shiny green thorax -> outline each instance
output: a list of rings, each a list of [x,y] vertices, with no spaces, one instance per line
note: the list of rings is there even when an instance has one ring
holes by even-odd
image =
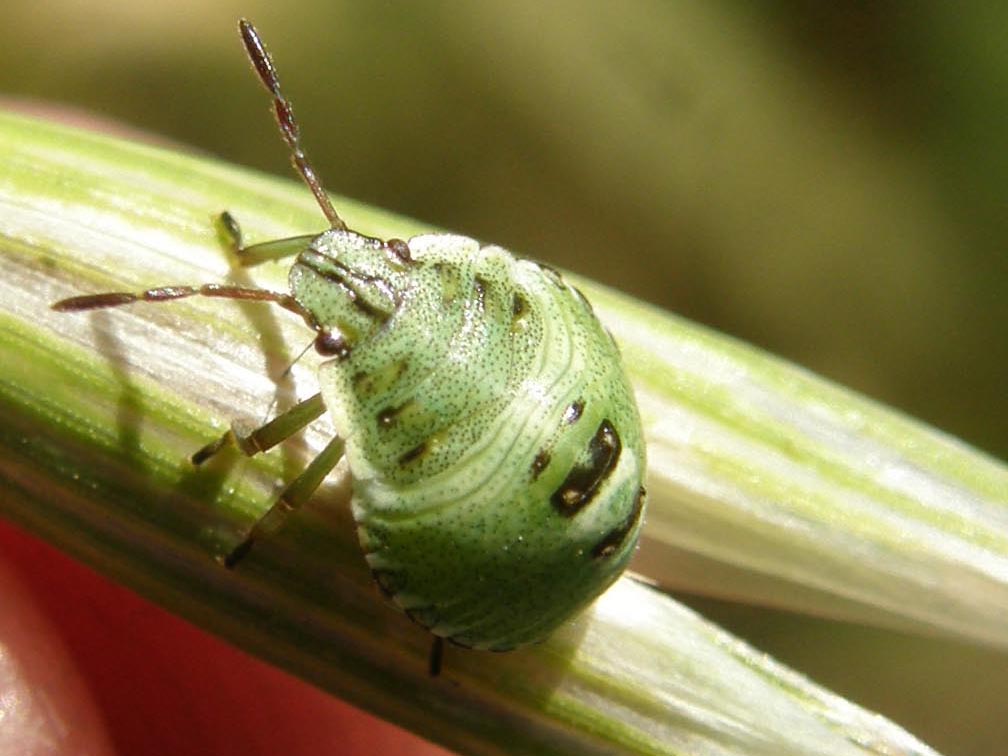
[[[621,572],[634,549],[642,514],[644,450],[636,408],[615,346],[582,296],[551,269],[464,237],[440,234],[415,237],[408,242],[408,256],[352,232],[330,231],[317,238],[291,268],[294,298],[315,318],[320,333],[339,334],[341,350],[319,370],[322,395],[341,435],[354,479],[354,511],[362,544],[380,587],[415,619],[435,633],[469,646],[503,649],[540,639],[598,594]]]

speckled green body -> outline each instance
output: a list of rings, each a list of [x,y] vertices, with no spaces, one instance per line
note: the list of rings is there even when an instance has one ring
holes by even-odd
[[[52,304],[57,311],[71,312],[203,296],[272,303],[299,315],[316,333],[315,350],[331,358],[320,366],[320,392],[249,433],[232,430],[193,453],[192,462],[202,464],[230,442],[251,456],[282,442],[328,409],[338,433],[221,560],[234,569],[256,542],[278,529],[289,514],[305,503],[345,451],[353,479],[353,507],[360,542],[378,586],[412,618],[438,636],[472,648],[504,650],[540,640],[602,592],[622,572],[636,545],[644,511],[644,451],[640,420],[614,341],[599,323],[586,299],[551,269],[465,237],[443,234],[380,241],[354,232],[337,213],[302,148],[300,130],[259,34],[244,18],[238,29],[253,69],[272,98],[273,111],[293,164],[331,225],[317,237],[297,236],[245,246],[239,225],[229,213],[220,214],[217,227],[241,266],[297,256],[290,272],[290,294],[226,284],[163,286],[136,292],[107,292],[71,297]],[[430,673],[438,674],[441,644],[433,644]]]
[[[645,454],[638,412],[615,345],[581,294],[550,269],[464,237],[442,234],[413,237],[407,254],[394,254],[392,246],[345,230],[322,233],[298,258],[291,271],[292,295],[316,319],[320,332],[337,334],[346,348],[320,368],[321,395],[343,437],[354,486],[353,508],[361,545],[378,584],[410,617],[437,635],[472,648],[503,650],[540,640],[603,591],[621,573],[635,548],[643,513]]]

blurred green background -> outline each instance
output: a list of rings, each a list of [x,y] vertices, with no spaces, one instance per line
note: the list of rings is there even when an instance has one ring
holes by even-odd
[[[306,145],[329,189],[569,268],[772,351],[933,424],[1001,458],[1008,458],[1008,253],[1008,3],[774,2],[421,2],[180,0],[172,4],[121,0],[5,0],[0,28],[0,91],[10,106],[72,105],[85,122],[96,115],[229,160],[292,176],[261,91],[241,53],[234,22],[243,14],[259,25],[303,126]],[[1008,658],[982,650],[695,599],[704,613],[856,702],[890,716],[948,755],[1004,753]]]

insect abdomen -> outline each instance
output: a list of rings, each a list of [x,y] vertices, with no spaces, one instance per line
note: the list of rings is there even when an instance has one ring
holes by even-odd
[[[643,509],[642,479],[644,460],[639,418],[614,345],[583,300],[552,273],[494,247],[457,258],[436,245],[440,237],[420,237],[409,242],[415,259],[425,270],[416,293],[361,356],[334,366],[332,381],[324,381],[326,400],[344,437],[355,486],[354,508],[362,544],[380,586],[415,619],[435,633],[472,647],[503,649],[538,640],[604,589],[622,570],[635,545]],[[449,338],[423,339],[429,329]]]

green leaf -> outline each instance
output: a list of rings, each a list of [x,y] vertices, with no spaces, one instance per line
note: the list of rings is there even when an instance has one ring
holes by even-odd
[[[825,754],[935,753],[895,726],[819,688],[719,630],[663,594],[626,577],[588,611],[538,647],[497,655],[448,648],[442,678],[425,674],[430,636],[380,600],[361,557],[348,508],[349,480],[340,467],[305,510],[232,573],[217,563],[270,504],[278,481],[291,479],[334,432],[325,420],[273,453],[248,461],[233,452],[197,471],[187,457],[238,417],[254,422],[315,392],[310,358],[285,371],[310,338],[296,319],[261,304],[199,299],[82,314],[55,314],[48,304],[68,295],[210,281],[283,288],[286,270],[277,263],[247,271],[231,269],[210,220],[226,208],[241,221],[249,242],[306,233],[324,226],[308,192],[297,185],[200,159],[11,116],[0,116],[0,384],[1,514],[179,614],[333,692],[452,748],[473,753]],[[638,391],[649,439],[651,504],[638,571],[659,583],[926,630],[937,628],[974,640],[1004,644],[1007,570],[1006,468],[945,437],[743,345],[585,282],[583,287],[620,343]],[[336,206],[356,230],[386,238],[430,229],[339,199]]]

